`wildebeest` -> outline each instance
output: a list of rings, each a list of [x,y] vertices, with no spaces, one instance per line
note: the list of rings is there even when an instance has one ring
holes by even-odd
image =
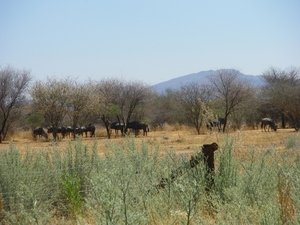
[[[119,130],[121,131],[122,137],[124,132],[124,127],[125,127],[123,123],[116,122],[112,122],[114,123],[111,123],[110,128],[115,130],[115,135],[117,135]]]
[[[46,138],[47,139],[48,139],[48,135],[44,130],[42,127],[37,127],[39,128],[35,128],[33,131],[33,135],[35,139],[38,135],[40,139],[41,135],[42,136]]]
[[[78,134],[76,135],[81,135],[82,137],[83,133],[82,127],[76,127],[74,130],[75,135]]]
[[[66,129],[66,135],[65,136],[70,138],[74,131],[73,127],[71,126],[67,126]]]
[[[218,129],[219,133],[221,129],[220,125],[220,121],[218,120],[208,120],[206,124],[208,130],[212,131],[212,130],[214,127]]]
[[[90,137],[94,137],[93,136],[95,137],[95,129],[96,129],[94,125],[93,124],[89,124],[85,126],[83,131],[86,135],[87,138],[87,133],[90,132]]]
[[[127,124],[125,128],[125,134],[128,130],[128,128],[133,129],[135,133],[135,137],[136,135],[137,137],[139,130],[143,130],[143,136],[147,136],[147,132],[149,132],[149,128],[147,124],[146,124],[142,122],[135,121],[127,123]]]
[[[263,118],[261,122],[261,128],[263,132],[263,130],[266,131],[266,127],[268,127],[268,132],[270,128],[274,130],[275,132],[277,129],[277,124],[270,118]]]
[[[52,133],[52,134],[54,138],[54,130],[56,135],[61,134],[61,138],[65,138],[66,134],[67,134],[67,130],[65,126],[64,128],[63,126],[61,127],[56,127],[58,128],[53,127],[49,127],[47,131],[47,133]],[[57,136],[58,138],[60,137],[58,136]]]
[[[220,130],[221,130],[225,131],[223,130],[224,128],[225,122],[225,118],[223,117],[219,117],[218,119],[220,126]]]

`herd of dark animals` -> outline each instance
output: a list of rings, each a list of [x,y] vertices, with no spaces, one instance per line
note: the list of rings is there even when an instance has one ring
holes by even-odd
[[[129,129],[133,130],[136,137],[141,129],[143,132],[143,136],[146,136],[149,131],[149,126],[142,122],[136,121],[132,121],[134,122],[129,122],[126,127],[123,123],[116,122],[110,123],[110,129],[115,131],[115,136],[117,136],[120,130],[122,136],[129,133]],[[75,129],[70,126],[66,127],[62,127],[56,128],[56,134],[61,134],[61,138],[70,137],[73,135],[85,136],[86,137],[88,136],[88,132],[90,133],[90,137],[95,137],[95,126],[92,124],[88,124],[88,125],[80,127],[75,128]],[[211,132],[213,129],[217,129],[218,132],[220,132],[225,123],[225,118],[219,118],[216,120],[209,120],[206,124],[207,129]],[[277,124],[270,118],[263,118],[261,122],[261,127],[262,131],[268,131],[271,129],[275,131],[277,130]],[[39,127],[33,130],[33,134],[34,138],[41,137],[48,139],[48,133],[54,133],[54,128],[50,127],[46,133],[42,127]]]
[[[50,134],[50,132],[53,136],[55,132],[55,134],[60,134],[61,138],[72,137],[70,136],[75,134],[78,135],[83,136],[87,137],[88,135],[88,133],[90,133],[90,137],[95,137],[95,131],[96,129],[94,125],[92,124],[88,124],[88,125],[80,127],[75,128],[75,129],[70,126],[66,127],[59,127],[57,128],[49,127],[46,133],[42,127],[39,127],[33,130],[33,134],[34,138],[40,137],[42,136],[48,139],[48,134]]]
[[[95,126],[91,124],[84,126],[75,128],[75,129],[70,126],[66,127],[61,127],[55,128],[51,127],[47,129],[47,134],[42,127],[39,127],[33,130],[33,134],[34,138],[39,137],[39,138],[42,136],[48,139],[48,134],[58,134],[60,135],[62,139],[68,137],[70,138],[71,136],[76,135],[83,136],[87,137],[88,136],[88,132],[90,133],[90,137],[95,137]],[[147,134],[149,131],[149,126],[143,122],[133,121],[134,122],[129,122],[126,127],[124,124],[117,122],[109,123],[110,125],[110,129],[115,131],[115,135],[117,136],[118,135],[118,131],[120,131],[122,136],[129,133],[129,130],[133,130],[136,137],[141,129],[143,132],[143,136],[147,136]]]

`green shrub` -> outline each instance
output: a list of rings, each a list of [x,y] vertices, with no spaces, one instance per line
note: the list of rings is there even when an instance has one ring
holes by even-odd
[[[289,149],[291,148],[295,148],[297,145],[297,137],[294,135],[289,135],[285,143],[285,147]]]

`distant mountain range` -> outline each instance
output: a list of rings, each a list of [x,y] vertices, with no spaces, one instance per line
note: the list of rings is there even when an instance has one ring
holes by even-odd
[[[179,90],[182,85],[187,85],[185,84],[196,82],[200,84],[200,85],[209,83],[208,78],[208,77],[216,73],[218,71],[210,70],[208,71],[203,71],[182,76],[163,82],[156,84],[152,86],[152,90],[156,92],[162,94],[163,92],[164,94],[167,89],[178,90]],[[246,80],[251,84],[254,86],[258,87],[264,85],[264,82],[261,75],[247,75],[242,73],[238,73],[238,78],[242,80]]]

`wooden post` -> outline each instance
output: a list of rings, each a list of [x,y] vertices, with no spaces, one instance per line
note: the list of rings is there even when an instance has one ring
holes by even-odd
[[[206,169],[205,173],[206,183],[206,189],[208,192],[214,183],[213,174],[213,172],[215,167],[214,164],[214,153],[218,148],[218,144],[214,142],[211,144],[204,144],[202,147],[202,153],[199,153],[195,156],[191,156],[188,167],[189,168],[191,169],[197,166],[203,158],[204,160],[205,165]],[[156,190],[163,189],[164,189],[166,185],[168,182],[172,182],[178,178],[180,176],[184,174],[184,169],[183,167],[179,167],[170,174],[170,180],[167,178],[162,178],[159,184],[155,185]],[[149,189],[148,194],[150,191]]]
[[[203,155],[204,159],[204,162],[206,166],[205,176],[206,180],[206,189],[207,191],[211,189],[211,188],[214,184],[214,172],[215,168],[214,161],[214,150],[215,152],[218,148],[218,144],[214,142],[215,143],[213,143],[209,145],[203,145],[202,150]]]

